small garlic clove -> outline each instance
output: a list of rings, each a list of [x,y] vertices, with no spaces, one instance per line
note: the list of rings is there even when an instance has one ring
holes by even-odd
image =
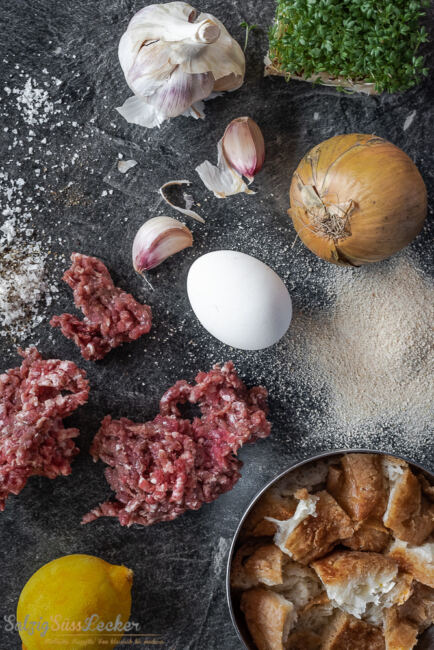
[[[133,265],[136,272],[140,274],[157,266],[170,256],[175,254],[188,247],[192,246],[193,242],[193,237],[191,231],[183,224],[175,219],[165,216],[161,216],[152,218],[145,222],[138,231],[134,240],[132,250]]]
[[[229,165],[234,169],[247,178],[251,182],[256,174],[260,171],[264,163],[265,157],[265,145],[262,133],[255,121],[248,117],[241,117],[233,120],[228,126],[223,136],[222,143],[223,153]]]
[[[212,191],[217,198],[224,198],[242,192],[249,194],[255,194],[248,187],[239,173],[229,165],[223,153],[222,146],[222,139],[217,144],[218,154],[218,159],[217,166],[213,165],[207,160],[197,167],[196,171],[207,188]]]

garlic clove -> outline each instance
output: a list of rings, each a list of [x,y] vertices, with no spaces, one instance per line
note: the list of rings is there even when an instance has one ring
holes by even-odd
[[[207,188],[212,191],[217,198],[224,198],[242,192],[249,194],[256,193],[249,189],[239,173],[231,167],[223,154],[222,143],[221,139],[218,144],[218,161],[217,166],[212,165],[209,161],[204,161],[200,166],[196,167],[196,171]]]
[[[213,90],[214,80],[212,73],[187,74],[178,66],[168,79],[158,84],[154,82],[152,86],[152,93],[148,96],[144,97],[136,95],[125,102],[123,106],[116,109],[128,122],[150,127],[158,126],[167,119],[189,112],[192,107],[203,98],[208,97]],[[135,85],[134,89],[139,90],[139,86]],[[195,113],[194,117],[202,117]],[[139,81],[144,82],[142,77]]]
[[[262,133],[258,125],[250,117],[241,117],[233,120],[228,126],[223,136],[222,142],[223,152],[228,164],[251,182],[258,171],[262,168],[265,158],[265,145]]]
[[[179,116],[189,109],[191,105],[209,95],[212,91],[214,84],[214,80],[211,73],[194,74],[185,74],[179,66],[172,74],[167,82],[161,85],[159,89],[148,99],[148,103],[155,107],[157,112],[163,114],[168,118]]]
[[[145,98],[146,97],[153,94],[170,76],[175,68],[175,64],[167,58],[167,45],[164,41],[146,41],[139,50],[136,57],[125,73],[125,77],[128,85],[135,94]]]
[[[165,216],[161,216],[152,218],[145,222],[138,231],[133,242],[132,253],[133,265],[136,272],[140,274],[157,266],[170,256],[175,254],[188,247],[191,247],[193,243],[193,237],[191,231],[183,224],[175,219]]]
[[[250,117],[242,117],[234,120],[228,125],[222,138],[218,144],[218,162],[216,167],[207,160],[195,169],[206,186],[216,197],[222,198],[242,192],[249,194],[255,194],[247,186],[242,177],[245,176],[251,183],[256,173],[262,168],[265,157],[265,146],[263,137],[259,127]]]
[[[215,81],[213,89],[213,92],[218,93],[227,91],[228,92],[236,90],[242,85],[244,80],[243,76],[232,73],[223,77],[222,77]]]

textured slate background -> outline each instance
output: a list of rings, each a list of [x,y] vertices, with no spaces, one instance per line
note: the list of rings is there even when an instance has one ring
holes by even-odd
[[[17,635],[3,631],[3,616],[14,613],[21,587],[36,569],[57,556],[76,552],[91,553],[130,567],[135,571],[133,620],[140,622],[142,632],[160,634],[167,650],[234,650],[240,647],[229,619],[224,591],[225,557],[238,520],[255,492],[268,480],[296,460],[331,445],[310,442],[295,389],[288,386],[288,399],[282,399],[282,380],[273,371],[280,347],[255,354],[229,350],[204,333],[190,310],[184,285],[190,263],[203,252],[228,247],[254,254],[278,270],[292,292],[296,310],[321,300],[320,281],[326,267],[300,245],[291,250],[294,233],[286,217],[288,180],[299,159],[313,145],[339,132],[375,132],[405,149],[417,163],[428,186],[430,204],[434,193],[434,158],[432,137],[434,84],[432,76],[419,87],[401,95],[379,97],[349,96],[327,89],[262,77],[262,57],[266,49],[266,30],[273,17],[273,0],[204,1],[200,7],[217,15],[241,43],[244,37],[241,21],[260,24],[265,31],[252,34],[247,53],[247,81],[240,91],[206,104],[207,121],[197,122],[181,117],[152,132],[127,124],[114,110],[129,94],[116,58],[117,43],[130,18],[143,2],[128,0],[20,0],[16,2],[0,1],[0,20],[2,24],[0,86],[2,123],[26,139],[30,130],[2,88],[23,86],[22,72],[40,81],[48,73],[62,80],[62,85],[50,87],[50,96],[62,113],[36,128],[34,160],[13,147],[11,130],[1,135],[0,164],[14,177],[23,176],[31,193],[35,167],[44,162],[43,192],[33,200],[35,226],[41,238],[52,236],[52,252],[68,256],[73,249],[98,256],[108,265],[117,283],[152,305],[155,325],[150,336],[114,352],[97,364],[83,362],[75,347],[43,323],[34,336],[43,354],[73,359],[88,371],[92,387],[91,400],[70,421],[81,429],[80,453],[70,477],[54,481],[32,478],[19,498],[11,498],[0,518],[0,648],[14,650],[21,647]],[[196,372],[231,357],[247,383],[264,382],[270,390],[272,438],[241,451],[245,465],[243,477],[233,491],[211,505],[171,523],[145,528],[122,529],[115,521],[105,519],[84,527],[78,524],[83,513],[110,495],[101,464],[94,465],[86,452],[103,414],[125,415],[138,420],[154,416],[161,393],[179,377],[193,378]],[[130,246],[136,230],[147,217],[167,213],[155,192],[162,182],[175,178],[194,180],[193,192],[208,225],[191,224],[196,246],[165,264],[151,277],[155,290],[152,294],[135,275],[130,264]],[[248,113],[261,124],[267,144],[267,164],[257,181],[258,195],[221,201],[209,196],[195,176],[194,167],[205,159],[215,160],[215,144],[230,119]],[[412,454],[404,432],[383,432],[376,445]],[[432,227],[428,226],[412,248],[424,269],[429,267]],[[14,366],[18,360],[10,343],[1,339],[1,369]],[[115,169],[118,152],[140,164],[123,177]],[[52,313],[71,308],[71,295],[65,286]],[[428,446],[420,456],[433,468],[432,450]],[[412,127],[403,131],[404,120],[416,109]]]

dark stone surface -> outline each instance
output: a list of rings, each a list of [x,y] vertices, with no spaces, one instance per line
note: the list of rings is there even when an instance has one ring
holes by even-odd
[[[45,355],[73,359],[89,373],[92,389],[90,401],[69,422],[81,428],[80,453],[70,477],[53,481],[34,477],[19,497],[12,497],[0,519],[0,648],[14,650],[21,648],[17,635],[5,632],[3,617],[14,613],[20,591],[31,574],[43,564],[65,553],[91,553],[135,570],[132,620],[140,622],[142,632],[162,635],[166,650],[237,650],[240,646],[230,621],[224,593],[224,578],[227,550],[238,521],[249,501],[264,483],[296,460],[331,446],[309,440],[297,392],[286,375],[279,378],[275,370],[282,348],[253,353],[229,350],[202,331],[190,309],[185,290],[186,275],[191,262],[204,252],[229,247],[256,255],[277,270],[290,287],[296,310],[321,300],[321,278],[327,265],[299,245],[291,251],[294,233],[286,215],[289,179],[301,156],[316,143],[339,132],[375,132],[405,149],[418,165],[428,187],[430,204],[434,193],[434,158],[432,137],[434,86],[433,77],[403,95],[372,97],[339,94],[335,90],[262,77],[262,58],[266,48],[266,30],[273,17],[273,0],[211,0],[200,5],[222,19],[240,43],[245,36],[240,21],[260,24],[264,31],[251,33],[247,54],[247,81],[240,91],[207,103],[205,122],[181,117],[151,132],[126,123],[114,110],[130,94],[117,61],[117,43],[130,17],[144,3],[130,0],[22,0],[15,2],[1,1],[0,19],[2,24],[0,85],[2,126],[10,128],[1,134],[1,165],[13,177],[24,177],[37,231],[42,239],[51,235],[53,254],[68,256],[73,249],[99,257],[107,264],[118,284],[152,305],[155,326],[149,336],[115,351],[99,364],[83,362],[74,346],[43,322],[33,337]],[[81,515],[110,495],[101,464],[93,465],[87,450],[103,415],[109,413],[138,420],[154,416],[161,393],[178,378],[192,379],[197,371],[232,357],[246,383],[263,382],[270,390],[272,437],[242,451],[244,475],[233,491],[212,504],[170,523],[144,528],[124,529],[108,518],[81,528]],[[134,273],[130,261],[131,240],[141,223],[152,215],[170,213],[160,202],[156,190],[164,181],[183,177],[194,181],[192,191],[208,223],[204,227],[190,222],[196,246],[168,261],[150,276],[155,291],[151,293]],[[256,182],[257,196],[240,195],[222,202],[210,196],[198,180],[193,168],[205,159],[215,160],[215,145],[229,120],[247,113],[261,124],[267,145],[267,164]],[[3,87],[22,88],[27,75],[42,83],[46,71],[63,82],[49,87],[49,95],[59,111],[44,124],[35,126],[34,153],[27,153],[30,128]],[[413,450],[403,431],[385,431],[374,444],[411,455]],[[428,269],[433,228],[428,226],[411,248],[423,267]],[[1,339],[1,370],[18,364],[10,342]],[[123,177],[115,169],[118,152],[140,163]],[[64,286],[52,314],[71,309],[71,293]],[[422,453],[425,464],[433,468],[432,447]],[[404,132],[403,123],[412,111],[416,112],[412,125]],[[14,146],[14,127],[24,144]],[[43,187],[38,196],[31,191],[35,183]],[[43,176],[36,178],[34,169],[43,167]],[[359,436],[360,446],[374,443]]]

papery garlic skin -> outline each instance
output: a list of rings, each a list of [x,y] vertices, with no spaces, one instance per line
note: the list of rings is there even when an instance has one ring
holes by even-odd
[[[235,119],[228,125],[222,138],[218,143],[218,159],[217,166],[212,165],[209,161],[205,161],[197,167],[196,171],[207,188],[211,190],[217,198],[224,198],[242,192],[249,194],[256,193],[249,189],[242,176],[246,177],[251,184],[255,175],[262,167],[265,159],[265,145],[261,130],[257,124],[250,117],[241,117]]]
[[[249,189],[239,173],[232,168],[228,163],[223,153],[222,144],[222,138],[218,143],[218,161],[216,166],[212,164],[207,160],[200,164],[195,170],[198,174],[205,185],[218,198],[226,198],[229,196],[243,192],[249,194],[255,194],[255,192]]]
[[[169,205],[174,209],[178,211],[187,216],[191,217],[204,225],[205,221],[196,211],[191,210],[191,206],[192,206],[194,202],[192,199],[191,205],[187,206],[184,208],[172,202],[166,195],[166,191],[168,187],[176,185],[178,186],[187,185],[191,185],[191,181],[185,179],[183,180],[177,180],[169,181],[163,184],[159,189],[159,193],[165,202]]]
[[[132,253],[133,265],[136,272],[140,274],[157,266],[170,256],[175,254],[188,247],[191,247],[193,243],[193,237],[191,231],[183,224],[175,219],[165,216],[151,218],[145,222],[138,231],[133,242]]]
[[[224,155],[229,165],[252,183],[254,177],[262,168],[265,158],[265,145],[262,133],[255,121],[248,117],[241,117],[233,120],[227,127],[222,140],[222,146]]]
[[[167,119],[188,113],[194,117],[203,117],[203,111],[200,102],[210,97],[214,91],[234,90],[243,84],[245,69],[245,57],[239,44],[231,37],[222,23],[210,14],[200,14],[186,2],[172,2],[159,5],[151,5],[142,9],[132,18],[119,43],[119,58],[127,83],[134,93],[118,110],[128,121],[150,128],[158,126]]]

